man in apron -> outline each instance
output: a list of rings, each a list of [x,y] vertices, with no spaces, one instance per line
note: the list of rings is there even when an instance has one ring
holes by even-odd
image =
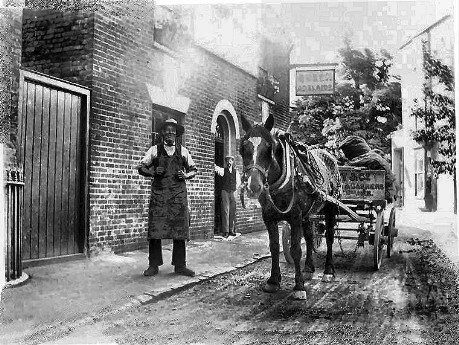
[[[149,250],[149,268],[144,272],[144,276],[152,276],[158,274],[159,266],[163,264],[161,239],[173,239],[172,263],[175,267],[175,273],[187,276],[194,276],[195,272],[186,266],[186,258],[185,241],[189,239],[189,213],[188,209],[186,180],[195,177],[197,170],[195,164],[188,150],[183,146],[176,143],[176,136],[181,136],[184,132],[184,127],[180,125],[173,119],[165,120],[161,128],[163,142],[153,146],[149,149],[137,168],[139,173],[144,176],[153,177],[149,210],[148,230]]]

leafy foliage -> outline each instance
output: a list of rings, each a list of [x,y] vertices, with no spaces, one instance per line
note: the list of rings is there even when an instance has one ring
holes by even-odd
[[[362,52],[351,47],[350,39],[344,39],[344,48],[339,50],[341,61],[339,72],[340,79],[336,85],[336,91],[334,96],[316,96],[304,97],[296,103],[296,107],[291,126],[291,130],[295,138],[308,144],[333,148],[336,141],[350,134],[361,136],[368,142],[371,147],[380,149],[388,155],[390,151],[390,133],[396,129],[401,120],[401,89],[397,77],[391,76],[389,72],[392,65],[392,58],[386,50],[377,53],[365,48]]]
[[[456,150],[454,96],[454,77],[451,69],[440,60],[433,57],[427,48],[426,44],[423,45],[423,68],[425,81],[423,87],[424,99],[422,103],[417,100],[411,114],[422,123],[422,127],[412,132],[412,136],[415,141],[422,144],[427,149],[432,149],[433,145],[438,145],[438,157],[433,156],[431,164],[435,175],[445,173],[453,175],[455,172],[456,156]]]
[[[342,60],[342,65],[344,68],[344,78],[353,81],[355,89],[358,90],[363,83],[372,90],[376,88],[382,83],[386,83],[389,79],[389,70],[392,65],[392,56],[385,50],[381,50],[380,54],[376,55],[374,52],[367,48],[365,48],[363,52],[352,48],[350,39],[347,36],[344,40],[344,47],[338,50]]]

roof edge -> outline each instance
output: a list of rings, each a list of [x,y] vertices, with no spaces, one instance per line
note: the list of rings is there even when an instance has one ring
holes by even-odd
[[[399,47],[399,50],[401,50],[407,46],[407,45],[411,44],[414,40],[415,39],[420,36],[427,32],[431,31],[432,29],[445,21],[451,17],[453,16],[451,14],[447,14],[440,19],[435,22],[414,36],[408,39],[403,45]]]

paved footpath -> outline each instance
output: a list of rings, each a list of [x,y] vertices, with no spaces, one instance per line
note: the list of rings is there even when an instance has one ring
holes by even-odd
[[[25,270],[31,277],[24,285],[3,289],[0,305],[0,344],[9,344],[34,332],[48,331],[53,328],[81,326],[94,317],[99,317],[111,312],[150,301],[172,293],[176,290],[229,271],[245,266],[269,255],[269,243],[266,231],[248,233],[229,240],[190,241],[187,245],[187,262],[197,273],[194,278],[175,275],[171,263],[171,245],[163,245],[164,265],[160,267],[160,273],[153,277],[143,277],[143,272],[147,267],[148,249],[118,254],[104,254],[93,258],[26,268]]]
[[[416,229],[421,229],[425,231],[419,234],[419,239],[423,239],[428,238],[433,240],[436,244],[455,265],[459,268],[459,249],[457,221],[457,215],[451,212],[424,212],[419,208],[414,206],[410,207],[406,207],[401,209],[397,209],[396,226],[400,224],[413,228],[413,235],[416,235]]]

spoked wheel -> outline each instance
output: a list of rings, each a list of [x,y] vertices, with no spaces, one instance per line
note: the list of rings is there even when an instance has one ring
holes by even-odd
[[[378,271],[380,267],[382,262],[382,254],[384,243],[383,229],[384,229],[383,213],[382,211],[378,211],[375,224],[374,225],[374,231],[375,229],[374,236],[374,269]]]
[[[291,231],[290,226],[286,221],[282,226],[282,241],[283,251],[285,259],[289,264],[293,264],[294,262],[293,258],[290,253],[291,241]]]
[[[387,257],[390,258],[392,253],[393,248],[394,238],[396,236],[395,221],[396,211],[395,207],[393,207],[390,214],[387,231]]]

